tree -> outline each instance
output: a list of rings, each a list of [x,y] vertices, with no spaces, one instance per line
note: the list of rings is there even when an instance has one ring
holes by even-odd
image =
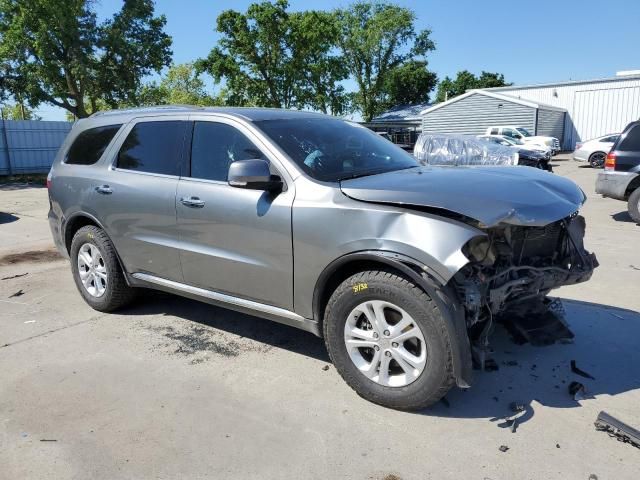
[[[332,13],[318,11],[288,12],[289,3],[285,0],[257,3],[249,6],[246,13],[229,10],[222,12],[217,19],[217,31],[223,35],[207,57],[197,62],[197,68],[210,74],[216,82],[224,81],[226,102],[235,105],[250,105],[287,108],[302,108],[307,107],[336,113],[344,108],[344,91],[339,82],[348,76],[344,65],[334,54],[337,31],[335,19]]]
[[[511,83],[506,83],[503,74],[482,71],[481,75],[477,77],[472,73],[466,70],[457,73],[456,79],[454,80],[447,76],[439,83],[436,100],[438,103],[462,94],[471,89],[476,89],[498,87],[511,85]]]
[[[138,93],[136,97],[137,102],[142,105],[151,105],[178,104],[208,106],[221,104],[219,100],[207,94],[205,89],[205,85],[191,62],[186,64],[172,65],[165,76],[161,80],[159,84],[154,82],[143,86]]]
[[[171,56],[171,38],[163,31],[166,21],[164,16],[154,16],[153,0],[124,0],[122,8],[108,20],[98,24],[92,0],[0,0],[0,92],[24,99],[32,107],[47,103],[63,108],[76,117],[85,117],[97,109],[102,102],[112,109],[124,102],[134,103],[143,77],[169,64]]]
[[[411,60],[397,67],[390,71],[385,82],[384,90],[387,96],[386,101],[387,108],[397,105],[423,103],[429,101],[429,93],[433,90],[437,83],[437,78],[436,74],[428,70],[426,61]]]
[[[424,30],[418,33],[414,29],[415,14],[409,9],[386,3],[357,2],[346,9],[341,9],[336,12],[340,28],[338,42],[343,54],[343,59],[358,86],[358,91],[355,96],[355,101],[365,121],[369,121],[386,107],[386,88],[390,88],[389,77],[395,71],[396,78],[411,79],[410,72],[416,73],[416,64],[409,64],[405,69],[396,70],[404,64],[426,54],[436,47],[430,37],[430,30]],[[426,83],[426,76],[421,74],[421,82]]]
[[[0,118],[8,120],[41,120],[41,117],[37,115],[34,111],[23,104],[19,103],[16,103],[11,105],[7,105],[0,107]]]

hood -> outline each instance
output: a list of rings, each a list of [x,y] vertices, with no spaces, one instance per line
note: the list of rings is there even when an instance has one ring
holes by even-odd
[[[367,202],[436,208],[443,209],[472,218],[489,227],[502,223],[527,226],[543,226],[571,215],[578,210],[586,198],[581,189],[571,180],[538,169],[526,167],[448,167],[424,166],[342,181],[341,189],[344,194],[354,199]]]

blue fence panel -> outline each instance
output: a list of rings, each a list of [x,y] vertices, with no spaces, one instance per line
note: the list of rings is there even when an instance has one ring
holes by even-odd
[[[0,125],[0,175],[4,175],[28,173],[48,173],[57,152],[72,126],[71,122],[43,121],[22,121],[4,120]]]

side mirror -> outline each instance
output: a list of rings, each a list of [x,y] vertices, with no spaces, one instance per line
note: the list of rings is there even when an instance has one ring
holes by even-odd
[[[231,163],[228,174],[228,184],[233,187],[258,190],[272,191],[278,191],[282,189],[283,183],[279,176],[271,174],[268,161],[260,159],[250,159],[248,160],[241,160]]]

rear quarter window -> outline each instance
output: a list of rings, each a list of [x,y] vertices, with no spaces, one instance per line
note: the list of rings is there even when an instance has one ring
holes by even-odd
[[[84,165],[91,165],[96,163],[100,158],[113,138],[120,128],[122,124],[116,124],[88,129],[80,133],[76,138],[66,154],[65,161],[66,164]]]
[[[640,151],[640,123],[631,128],[624,138],[620,142],[616,149],[620,151],[631,151],[636,152]]]

